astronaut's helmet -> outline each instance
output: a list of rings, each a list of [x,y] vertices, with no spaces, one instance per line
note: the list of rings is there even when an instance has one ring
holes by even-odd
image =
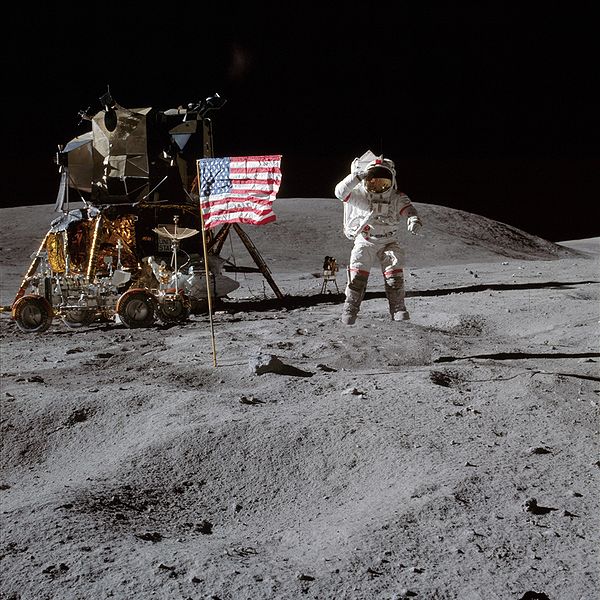
[[[364,182],[365,189],[371,193],[381,194],[386,192],[394,186],[395,182],[395,168],[394,164],[391,160],[380,157],[371,162],[367,167],[366,171],[367,173]]]

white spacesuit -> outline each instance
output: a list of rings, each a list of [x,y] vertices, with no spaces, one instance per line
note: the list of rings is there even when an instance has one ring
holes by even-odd
[[[381,266],[392,321],[399,321],[409,319],[405,304],[404,277],[403,273],[404,259],[403,249],[395,238],[399,224],[406,218],[408,232],[415,233],[422,226],[417,211],[407,196],[397,190],[395,166],[392,161],[369,151],[361,157],[353,160],[351,173],[338,183],[335,189],[335,196],[344,202],[344,234],[354,241],[349,267],[349,279],[345,293],[346,297],[342,315],[342,322],[349,325],[354,324],[366,289],[371,267],[378,262]]]

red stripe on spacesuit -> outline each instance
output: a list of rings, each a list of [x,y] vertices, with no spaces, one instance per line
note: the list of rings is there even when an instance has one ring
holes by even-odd
[[[403,270],[402,268],[398,268],[396,269],[387,269],[383,272],[385,276],[386,275],[389,275],[403,272]]]
[[[399,214],[401,215],[403,211],[410,207],[411,206],[413,205],[409,204],[405,206],[401,209]]]
[[[350,199],[351,193],[349,193],[344,199],[343,197],[343,202],[344,202],[348,201],[349,197]]]

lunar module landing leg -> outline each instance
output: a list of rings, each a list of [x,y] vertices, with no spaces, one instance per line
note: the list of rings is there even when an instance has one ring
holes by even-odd
[[[238,235],[257,266],[256,268],[244,267],[237,267],[229,270],[240,272],[261,272],[274,292],[277,298],[281,300],[284,296],[277,286],[267,265],[254,244],[243,230],[236,222],[232,224],[225,224],[215,236],[209,248],[214,254],[219,254],[228,235],[232,226]]]

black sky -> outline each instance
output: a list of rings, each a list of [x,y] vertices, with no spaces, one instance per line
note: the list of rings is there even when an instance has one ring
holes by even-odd
[[[282,154],[283,182],[279,197],[332,197],[334,184],[346,174],[351,160],[369,148],[396,160],[401,188],[415,201],[441,204],[480,213],[553,240],[600,235],[598,200],[600,188],[597,46],[590,3],[525,8],[513,2],[439,2],[371,4],[357,10],[344,3],[256,3],[240,8],[231,3],[181,3],[152,10],[141,5],[121,9],[116,5],[51,9],[18,8],[6,19],[3,56],[5,77],[2,206],[54,203],[59,176],[53,161],[56,146],[89,129],[77,116],[81,109],[100,110],[99,98],[109,86],[113,96],[122,106],[167,109],[219,93],[228,103],[214,115],[215,155]]]

